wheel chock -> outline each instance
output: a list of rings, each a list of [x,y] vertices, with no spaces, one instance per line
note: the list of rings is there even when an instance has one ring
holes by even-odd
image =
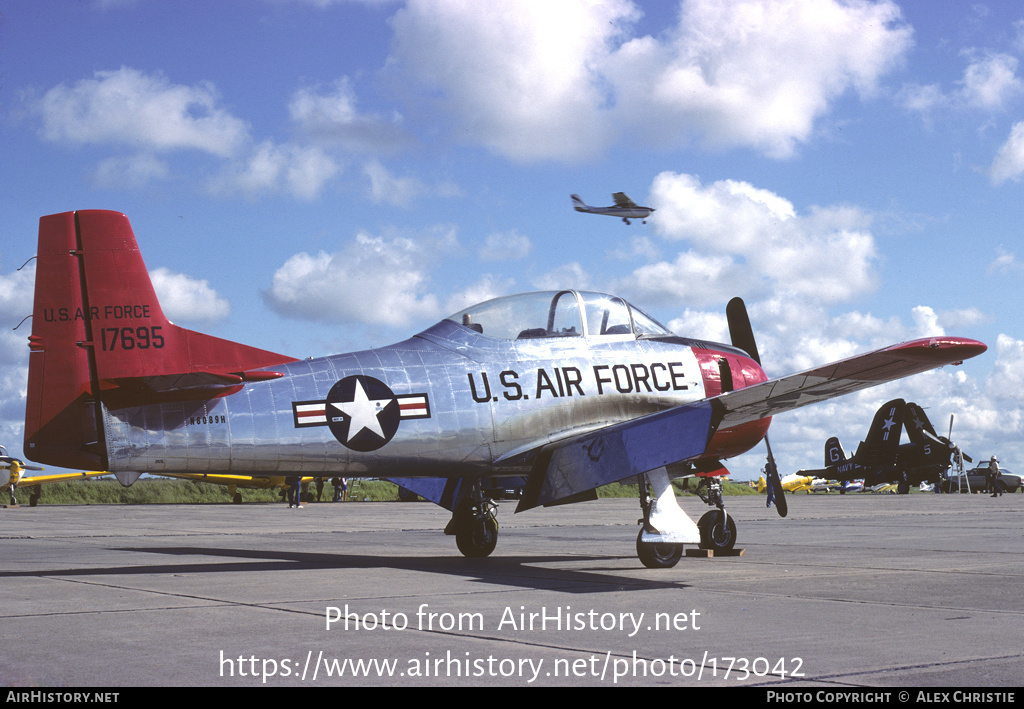
[[[739,549],[735,548],[730,550],[722,550],[716,551],[711,549],[691,548],[685,550],[685,557],[702,558],[725,557],[730,557],[745,556],[745,549]]]

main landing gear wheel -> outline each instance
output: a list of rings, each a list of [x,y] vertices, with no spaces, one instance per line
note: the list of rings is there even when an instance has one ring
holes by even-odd
[[[464,556],[471,558],[481,558],[489,556],[495,549],[498,537],[498,527],[497,520],[491,514],[487,514],[482,517],[472,517],[468,516],[458,526],[455,534],[457,547]]]
[[[683,544],[656,542],[642,542],[643,529],[642,528],[637,537],[636,544],[637,555],[642,564],[648,568],[670,568],[675,566],[682,556],[683,550]]]
[[[736,526],[733,518],[720,509],[708,511],[698,522],[701,540],[700,548],[715,551],[728,551],[733,548],[736,540]]]

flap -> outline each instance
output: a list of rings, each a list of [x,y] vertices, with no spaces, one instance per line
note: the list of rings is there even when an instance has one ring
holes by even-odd
[[[703,454],[713,429],[712,421],[713,411],[709,401],[703,400],[603,428],[597,431],[546,446],[540,452],[516,512],[551,503],[679,461],[695,458]]]

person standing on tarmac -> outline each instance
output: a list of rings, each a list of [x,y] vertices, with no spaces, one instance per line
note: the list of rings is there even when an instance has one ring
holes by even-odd
[[[289,496],[289,508],[302,508],[301,499],[301,476],[290,477]]]
[[[991,493],[991,497],[1001,496],[1005,490],[1001,477],[1001,473],[996,456],[993,455],[990,460],[988,468],[989,488]]]

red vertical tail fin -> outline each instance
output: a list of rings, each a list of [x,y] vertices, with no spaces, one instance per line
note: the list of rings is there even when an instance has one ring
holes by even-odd
[[[29,459],[59,466],[97,470],[104,469],[104,450],[96,404],[94,364],[89,348],[81,345],[90,340],[88,319],[84,316],[89,310],[83,301],[82,277],[79,260],[72,255],[78,250],[74,212],[43,217],[40,221],[32,331],[29,341],[30,352],[24,452]]]
[[[40,219],[26,414],[25,453],[32,460],[70,468],[106,469],[103,410],[175,400],[210,398],[234,391],[246,381],[269,379],[279,374],[253,371],[295,359],[177,327],[164,316],[126,215],[115,212],[92,210],[51,215]]]

